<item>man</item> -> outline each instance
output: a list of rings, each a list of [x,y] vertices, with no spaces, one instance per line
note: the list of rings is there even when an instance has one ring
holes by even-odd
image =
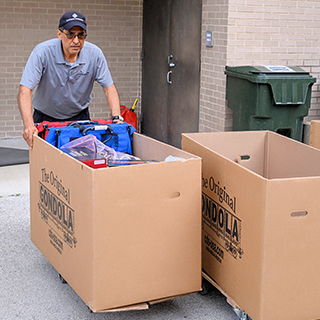
[[[87,34],[87,26],[85,17],[80,13],[73,11],[64,14],[60,19],[57,34],[58,38],[49,40],[39,44],[35,47],[30,56],[21,79],[18,97],[18,102],[24,125],[23,136],[31,150],[33,146],[33,134],[38,134],[35,124],[44,121],[61,121],[90,119],[88,108],[91,102],[91,93],[95,80],[102,86],[110,109],[113,120],[121,122],[119,95],[113,81],[105,58],[101,49],[95,45],[85,41]],[[31,100],[31,95],[36,86],[37,88]]]

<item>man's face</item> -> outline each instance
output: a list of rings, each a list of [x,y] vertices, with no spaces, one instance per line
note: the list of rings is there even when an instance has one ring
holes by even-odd
[[[80,37],[86,34],[86,31],[80,27],[76,26],[68,30],[57,30],[57,34],[62,43],[63,49],[65,55],[76,55],[79,53],[83,46],[85,41],[85,38],[81,39],[77,36],[79,35]]]

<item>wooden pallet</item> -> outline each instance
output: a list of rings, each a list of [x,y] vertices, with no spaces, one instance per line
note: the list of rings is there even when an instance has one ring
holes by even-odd
[[[236,303],[221,287],[208,275],[203,271],[202,272],[202,277],[206,280],[222,293],[226,298],[228,303],[235,309],[239,309],[238,305]]]

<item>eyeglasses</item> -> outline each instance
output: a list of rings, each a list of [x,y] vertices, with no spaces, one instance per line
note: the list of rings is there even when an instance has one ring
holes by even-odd
[[[66,36],[69,40],[73,40],[74,38],[78,37],[79,40],[83,40],[87,37],[87,33],[84,33],[82,32],[78,34],[72,33],[74,32],[66,33],[60,29],[59,29],[62,33],[66,35]]]

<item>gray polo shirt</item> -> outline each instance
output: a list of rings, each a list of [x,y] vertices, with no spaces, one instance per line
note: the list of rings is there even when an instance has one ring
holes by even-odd
[[[20,84],[33,90],[37,87],[33,96],[32,103],[34,108],[45,114],[58,119],[63,119],[70,118],[89,106],[91,102],[91,93],[95,80],[104,88],[109,87],[113,82],[105,57],[101,49],[92,43],[86,42],[81,50],[77,59],[73,64],[67,62],[63,54],[60,39],[52,39],[39,44],[35,47],[30,56],[26,65]]]

